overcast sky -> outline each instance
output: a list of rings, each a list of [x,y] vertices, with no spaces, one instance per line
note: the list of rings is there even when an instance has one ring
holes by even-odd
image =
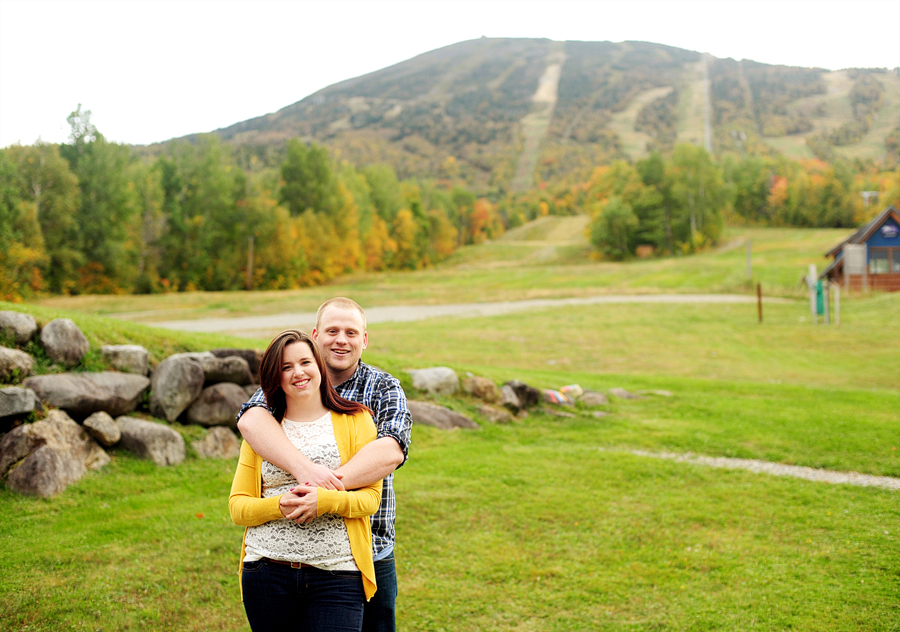
[[[768,63],[828,68],[900,66],[900,0],[665,0],[550,0],[429,0],[365,1],[273,0],[0,0],[0,148],[14,143],[65,142],[68,135],[67,115],[80,103],[93,112],[92,121],[109,140],[141,145],[197,132],[205,132],[277,110],[331,84],[395,64],[435,48],[478,37],[541,37],[555,40],[618,41],[638,39],[724,56]]]

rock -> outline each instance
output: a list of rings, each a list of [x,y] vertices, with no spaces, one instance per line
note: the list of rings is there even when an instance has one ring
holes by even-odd
[[[235,458],[239,456],[240,448],[240,443],[237,437],[232,431],[225,427],[221,426],[211,427],[207,434],[203,439],[192,442],[192,446],[200,458]]]
[[[83,426],[90,436],[94,438],[99,444],[105,447],[110,447],[118,443],[121,437],[121,431],[113,418],[107,413],[102,410],[91,415],[83,421]]]
[[[455,394],[459,389],[459,380],[455,372],[451,369],[447,367],[435,367],[425,369],[408,371],[412,378],[413,387],[421,391],[432,394]]]
[[[501,404],[516,413],[523,409],[522,405],[514,389],[506,383],[501,389]]]
[[[258,378],[260,362],[262,355],[259,351],[252,349],[243,349],[222,348],[218,349],[214,349],[210,351],[213,355],[220,358],[224,358],[232,356],[237,356],[243,358],[248,364],[249,369],[254,381]]]
[[[546,408],[542,411],[545,413],[554,416],[568,418],[573,418],[577,416],[570,412],[563,411],[550,408]]]
[[[16,417],[23,417],[35,410],[37,402],[37,396],[31,389],[20,387],[7,387],[0,390],[0,419]]]
[[[630,392],[623,388],[613,388],[608,391],[609,394],[622,399],[627,399],[631,400],[642,399],[640,395]]]
[[[474,376],[464,380],[462,386],[465,392],[487,403],[497,403],[501,401],[502,397],[501,391],[493,381],[487,378]]]
[[[504,386],[509,386],[515,393],[519,401],[522,408],[529,408],[539,403],[542,398],[541,392],[537,389],[517,380],[507,381]]]
[[[546,389],[541,392],[542,400],[546,403],[561,405],[571,406],[572,402],[566,395],[559,391],[550,389]]]
[[[34,359],[28,354],[17,349],[12,349],[5,347],[0,347],[0,381],[4,382],[11,381],[17,381],[23,379],[32,373],[34,363]]]
[[[477,410],[478,414],[485,418],[491,422],[505,424],[513,422],[513,417],[507,410],[486,404],[482,404]]]
[[[204,426],[228,426],[236,430],[237,424],[236,417],[242,405],[246,400],[246,393],[241,386],[226,381],[203,389],[199,396],[187,409],[184,416],[187,422]]]
[[[89,350],[90,346],[88,340],[77,326],[71,319],[63,318],[56,318],[43,327],[40,333],[40,342],[51,361],[67,366],[74,366],[80,363]]]
[[[641,394],[646,394],[658,396],[663,397],[673,397],[673,393],[667,390],[643,390],[638,392]]]
[[[76,419],[83,419],[95,412],[102,411],[114,416],[122,415],[135,410],[143,395],[150,384],[150,380],[144,376],[125,373],[109,372],[99,373],[69,373],[29,377],[22,385],[34,390],[40,400],[50,405],[64,410]]]
[[[594,417],[601,418],[605,417],[610,415],[611,413],[604,411],[592,411],[592,413],[591,413]]]
[[[163,424],[130,417],[119,417],[116,421],[121,433],[120,445],[140,457],[148,459],[161,466],[176,465],[184,460],[186,452],[184,441],[181,435],[173,429]]]
[[[144,347],[137,345],[103,345],[101,348],[101,354],[104,360],[109,363],[114,370],[123,372],[132,373],[146,376],[149,372],[149,352]]]
[[[414,424],[420,424],[434,427],[442,429],[463,428],[479,428],[478,424],[469,418],[448,408],[427,402],[409,400],[408,405]]]
[[[0,334],[7,336],[17,345],[21,346],[26,344],[32,340],[37,330],[37,324],[34,318],[28,314],[6,310],[0,311]]]
[[[595,391],[585,391],[579,399],[580,402],[588,406],[593,406],[606,405],[610,402],[605,394]]]
[[[0,476],[8,473],[7,486],[19,493],[46,497],[59,493],[69,485],[81,478],[88,469],[100,469],[110,461],[109,457],[95,441],[73,420],[64,411],[52,410],[44,420],[16,427],[0,440]]]
[[[576,400],[582,396],[584,392],[581,386],[576,384],[560,387],[559,391],[565,395],[570,401]]]
[[[201,365],[204,371],[206,385],[226,382],[241,385],[245,385],[249,384],[253,381],[247,361],[239,356],[229,356],[222,358],[213,357],[201,359]]]
[[[204,382],[204,372],[199,361],[190,355],[186,354],[176,354],[162,361],[153,372],[151,379],[151,390],[150,411],[152,415],[171,421],[175,421],[201,393]]]

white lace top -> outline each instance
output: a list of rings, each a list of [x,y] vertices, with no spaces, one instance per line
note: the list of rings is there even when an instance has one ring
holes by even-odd
[[[335,514],[324,514],[307,523],[299,524],[284,518],[248,528],[245,541],[246,549],[245,561],[253,561],[265,557],[285,561],[306,563],[326,570],[339,571],[359,571],[352,555],[344,518]],[[285,433],[291,442],[313,462],[336,470],[341,464],[330,412],[316,421],[303,423],[284,419],[282,425]],[[268,461],[262,460],[262,497],[267,498],[284,494],[297,484],[296,478]]]

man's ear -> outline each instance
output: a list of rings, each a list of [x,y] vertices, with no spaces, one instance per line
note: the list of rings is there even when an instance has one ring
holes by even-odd
[[[368,340],[367,339],[367,332],[364,332],[363,337],[363,341],[362,350],[365,350],[367,347]]]
[[[314,327],[311,332],[311,338],[315,341],[317,340],[318,336],[318,332],[316,328]]]

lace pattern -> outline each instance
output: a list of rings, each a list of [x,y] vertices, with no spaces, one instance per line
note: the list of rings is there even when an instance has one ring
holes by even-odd
[[[301,525],[283,518],[248,529],[246,536],[246,552],[245,561],[251,561],[264,557],[294,562],[302,562],[327,570],[359,570],[353,559],[345,523],[343,517],[333,514],[325,514]],[[284,419],[282,425],[287,438],[313,462],[335,470],[341,466],[330,412],[314,422],[302,423]],[[291,474],[263,459],[262,468],[262,498],[283,495],[298,483]]]

